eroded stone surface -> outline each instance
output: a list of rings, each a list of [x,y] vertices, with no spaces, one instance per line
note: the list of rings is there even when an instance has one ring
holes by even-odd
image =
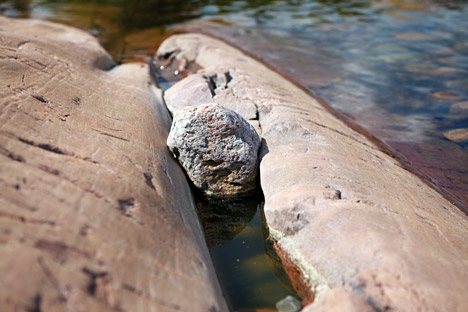
[[[352,130],[302,90],[267,68],[236,50],[216,40],[200,35],[191,34],[171,37],[162,44],[158,53],[177,52],[175,57],[199,64],[205,72],[233,73],[227,88],[219,94],[234,94],[246,103],[255,103],[263,139],[260,168],[261,184],[265,197],[265,217],[272,237],[277,240],[277,248],[295,264],[305,283],[318,296],[342,296],[328,290],[343,286],[352,297],[343,300],[358,298],[377,310],[416,311],[466,311],[468,306],[465,296],[468,283],[468,220],[462,212],[417,176],[404,168],[400,163],[384,152],[366,137]]]
[[[192,74],[178,82],[166,91],[164,96],[166,104],[171,113],[175,114],[177,110],[189,106],[196,106],[209,103],[223,103],[222,106],[238,113],[253,126],[259,135],[261,135],[261,130],[258,120],[258,113],[256,104],[252,101],[234,92],[236,84],[243,83],[237,79],[233,79],[237,72],[233,69],[228,69],[221,71],[214,68],[210,70],[202,69],[196,73]],[[189,61],[183,61],[184,64]]]
[[[206,194],[215,197],[232,197],[249,195],[255,190],[258,167],[257,156],[260,145],[260,140],[254,128],[238,114],[214,103],[191,107],[187,107],[178,111],[174,118],[167,142],[168,147],[184,168],[194,185]]]
[[[171,119],[162,103],[161,92],[153,86],[147,65],[131,64],[111,68],[113,61],[93,37],[81,31],[60,25],[34,20],[14,20],[0,17],[0,272],[0,308],[4,311],[227,311],[197,219],[189,187],[182,171],[165,146]]]

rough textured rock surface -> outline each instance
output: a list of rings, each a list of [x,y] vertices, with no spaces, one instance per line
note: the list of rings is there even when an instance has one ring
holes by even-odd
[[[155,88],[146,65],[138,64],[120,66],[109,69],[114,63],[93,37],[81,31],[55,24],[31,20],[13,20],[0,17],[0,267],[0,311],[227,311],[197,219],[189,187],[182,171],[165,146],[171,119],[161,100],[161,91]]]
[[[238,113],[253,126],[259,135],[261,135],[261,129],[258,120],[258,112],[256,103],[242,95],[242,89],[235,86],[244,83],[241,79],[232,80],[232,75],[235,75],[235,69],[226,68],[226,71],[220,71],[214,67],[203,68],[197,72],[181,80],[168,89],[165,93],[164,97],[166,104],[173,115],[179,109],[189,106],[196,106],[212,102],[215,103],[222,103],[222,106]],[[188,64],[187,60],[179,54],[175,55],[171,54],[172,57],[178,58],[181,64]],[[164,53],[158,56],[161,62],[165,62]],[[237,94],[236,90],[240,91],[241,93]]]
[[[246,103],[252,103],[256,106],[263,138],[260,169],[261,184],[265,197],[265,218],[280,254],[294,265],[307,287],[320,297],[336,287],[342,287],[354,297],[362,298],[376,311],[468,311],[466,292],[468,288],[468,219],[460,210],[424,181],[387,153],[369,138],[354,131],[305,92],[269,69],[226,44],[202,35],[191,34],[171,37],[160,46],[159,55],[176,50],[177,58],[198,63],[205,72],[230,73],[231,79],[226,90],[219,90],[219,94],[234,94]]]
[[[193,184],[206,194],[213,197],[234,197],[252,194],[256,187],[256,180],[258,169],[258,152],[260,145],[260,140],[256,130],[238,114],[214,103],[191,107],[187,107],[178,111],[174,118],[167,142],[168,147],[186,171]]]

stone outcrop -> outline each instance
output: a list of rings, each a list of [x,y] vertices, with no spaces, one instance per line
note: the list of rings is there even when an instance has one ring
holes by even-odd
[[[155,88],[146,64],[131,64],[113,67],[113,61],[92,36],[75,29],[41,21],[0,18],[0,283],[0,306],[3,311],[226,311],[227,307],[221,294],[197,218],[191,193],[183,172],[166,148],[166,139],[170,125],[170,116],[162,103],[161,91]]]
[[[222,103],[222,106],[238,113],[253,126],[259,135],[261,135],[261,130],[258,120],[258,110],[254,101],[242,96],[242,87],[237,89],[237,85],[241,85],[246,83],[240,75],[234,81],[231,76],[236,75],[236,67],[228,68],[224,71],[220,71],[219,68],[209,66],[205,68],[199,68],[198,64],[189,62],[183,55],[187,55],[191,51],[183,51],[182,54],[171,53],[157,55],[158,63],[163,64],[168,63],[175,67],[180,64],[186,69],[186,73],[190,73],[190,75],[174,84],[169,89],[165,91],[164,98],[167,106],[173,115],[179,109],[189,106],[195,106],[210,103]],[[164,41],[164,50],[172,51],[172,41]],[[169,68],[164,69],[160,72],[164,74]],[[236,94],[235,90],[240,90],[240,94]],[[190,54],[189,59],[196,56]]]
[[[190,106],[195,106],[213,102],[212,92],[211,91],[209,81],[201,75],[194,74],[187,77],[187,78],[180,81],[166,91],[164,97],[166,105],[170,112],[174,115],[180,109]]]
[[[202,67],[200,74],[209,76],[230,73],[230,80],[225,89],[216,90],[214,98],[222,106],[236,98],[237,102],[255,107],[262,138],[260,172],[261,186],[265,196],[264,210],[271,237],[276,240],[276,247],[285,262],[293,264],[308,297],[306,301],[317,299],[317,310],[330,312],[339,303],[345,307],[368,306],[377,311],[468,311],[466,292],[468,285],[468,219],[460,210],[430,186],[430,182],[418,176],[386,152],[370,138],[353,130],[307,93],[268,68],[220,41],[198,34],[172,36],[162,44],[158,52],[160,56],[171,54],[182,62],[193,62]]]
[[[235,112],[214,103],[183,108],[176,112],[167,141],[168,147],[186,171],[189,177],[196,187],[209,196],[216,197],[234,197],[250,195],[255,191],[258,168],[258,152],[260,145],[260,139],[254,128]]]

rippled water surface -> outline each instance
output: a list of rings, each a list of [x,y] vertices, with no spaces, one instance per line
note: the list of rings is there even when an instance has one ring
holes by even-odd
[[[13,1],[0,1],[0,11],[3,15],[46,19],[80,27],[96,35],[118,61],[147,60],[147,56],[152,54],[163,38],[177,28],[191,29],[215,35],[257,56],[322,98],[345,117],[361,125],[404,157],[411,165],[431,178],[445,192],[450,193],[460,206],[468,206],[468,42],[468,2],[451,0],[384,0],[338,1],[325,0],[253,1],[205,0],[194,1],[160,0],[139,1],[135,0],[63,0],[59,1],[37,0],[17,0]]]
[[[442,0],[387,0],[334,1],[328,0],[250,1],[210,0],[187,1],[173,0],[16,0],[0,1],[0,14],[7,16],[45,19],[78,27],[93,33],[118,62],[148,61],[164,37],[179,29],[195,30],[219,37],[259,58],[323,99],[344,117],[362,126],[386,144],[416,169],[429,177],[464,210],[468,205],[468,1]],[[290,292],[274,276],[283,274],[265,253],[265,246],[260,231],[260,215],[254,206],[228,228],[223,225],[217,228],[214,221],[202,218],[211,252],[225,291],[229,294],[232,306],[237,309],[273,308],[274,303]],[[220,218],[216,209],[210,218]],[[255,284],[249,277],[256,278]]]

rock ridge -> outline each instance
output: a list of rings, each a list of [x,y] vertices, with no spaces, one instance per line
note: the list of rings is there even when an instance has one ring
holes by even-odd
[[[295,265],[308,289],[314,291],[318,301],[310,307],[327,312],[341,300],[347,301],[339,308],[344,311],[348,307],[377,310],[465,311],[468,307],[464,295],[468,286],[468,220],[460,210],[418,177],[404,169],[396,160],[381,151],[376,145],[332,115],[317,102],[301,89],[239,51],[215,39],[200,34],[186,34],[170,37],[161,46],[157,54],[173,53],[173,57],[187,63],[194,62],[202,68],[197,74],[230,72],[232,78],[227,89],[215,93],[221,105],[240,95],[245,101],[240,110],[248,108],[250,103],[254,103],[261,128],[262,141],[260,171],[260,180],[265,199],[265,218],[280,254]]]
[[[167,149],[166,142],[171,119],[163,103],[161,92],[155,85],[146,64],[129,64],[117,66],[109,55],[91,35],[76,29],[44,21],[11,19],[0,17],[0,231],[0,306],[3,311],[228,311],[218,283],[196,214],[191,191],[183,173]]]

